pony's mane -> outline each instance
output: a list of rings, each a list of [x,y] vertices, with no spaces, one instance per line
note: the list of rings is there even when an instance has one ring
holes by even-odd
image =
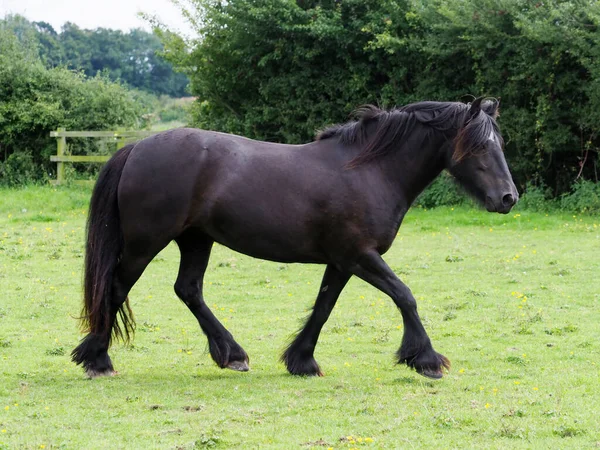
[[[435,102],[430,101],[415,103],[385,111],[373,105],[366,105],[359,108],[354,112],[354,120],[344,124],[335,125],[324,130],[317,135],[316,140],[323,140],[337,137],[342,144],[362,146],[362,152],[348,164],[352,167],[361,165],[388,153],[396,148],[398,142],[402,142],[417,123],[426,125],[432,129],[443,132],[455,131],[455,143],[454,160],[460,160],[483,149],[492,132],[501,140],[496,121],[498,102],[488,100],[481,103],[481,111],[471,117],[469,114],[470,104]]]

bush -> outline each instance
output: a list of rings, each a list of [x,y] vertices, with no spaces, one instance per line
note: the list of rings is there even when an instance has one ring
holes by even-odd
[[[16,186],[31,183],[41,179],[42,177],[39,166],[34,163],[32,155],[26,152],[18,152],[10,155],[7,160],[0,164],[0,179],[5,186]]]
[[[456,181],[451,176],[444,172],[428,187],[425,190],[417,199],[414,206],[418,205],[424,208],[432,208],[442,206],[450,206],[464,204],[470,201],[467,196],[458,185]]]
[[[160,105],[158,109],[158,116],[162,122],[178,122],[186,125],[190,119],[190,107],[193,99],[189,98],[184,98],[176,99],[165,97],[160,97]]]
[[[135,127],[142,112],[131,93],[120,85],[100,76],[88,79],[82,74],[61,68],[47,69],[39,58],[34,42],[22,35],[20,42],[15,34],[4,28],[0,21],[0,157],[1,173],[0,184],[6,185],[42,179],[43,175],[54,172],[56,166],[50,163],[49,156],[56,152],[56,141],[48,134],[59,127],[83,130],[99,130],[117,127]]]
[[[172,33],[163,33],[167,58],[190,76],[192,94],[199,98],[191,113],[196,126],[273,141],[296,143],[310,141],[315,130],[327,124],[344,122],[354,108],[368,102],[387,107],[422,100],[457,101],[467,94],[501,96],[501,127],[506,140],[506,154],[521,191],[532,181],[543,181],[556,196],[568,191],[579,172],[582,152],[597,152],[600,145],[600,3],[594,0],[533,2],[522,0],[343,0],[242,0],[228,1],[200,0],[188,3],[197,11],[188,11],[188,17],[194,17],[198,39],[190,42]],[[591,180],[595,168],[588,158],[581,174]]]
[[[600,184],[585,180],[580,180],[573,185],[570,193],[563,195],[560,199],[560,206],[562,210],[587,214],[600,214]]]
[[[550,189],[542,184],[539,187],[531,183],[527,185],[525,190],[521,195],[516,207],[519,210],[524,210],[538,212],[543,212],[555,209],[556,207],[556,203],[552,198],[552,193]]]

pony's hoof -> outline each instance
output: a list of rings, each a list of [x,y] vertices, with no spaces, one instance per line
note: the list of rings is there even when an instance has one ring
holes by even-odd
[[[421,375],[431,379],[439,379],[443,378],[444,372],[449,370],[451,365],[449,360],[444,356],[436,352],[431,348],[426,350],[413,357],[408,357],[402,353],[400,356],[399,363],[404,363]]]
[[[282,360],[285,364],[288,371],[291,375],[304,377],[317,376],[322,377],[324,375],[315,359],[313,357],[307,358],[299,358],[297,353],[294,353],[288,350],[282,357]]]
[[[224,367],[226,368],[237,371],[242,372],[246,372],[250,370],[249,366],[247,361],[233,361],[229,363]]]
[[[415,369],[419,374],[431,379],[441,379],[443,376],[444,370],[448,371],[451,365],[449,360],[444,356],[438,353],[434,352],[435,356],[433,364],[430,359],[429,363],[423,364],[419,364],[415,365]]]
[[[437,371],[432,370],[428,369],[424,369],[416,372],[423,376],[432,379],[440,379],[443,377],[443,373],[441,370]]]
[[[291,369],[288,366],[288,371],[291,375],[303,377],[322,377],[326,375],[320,370],[319,366],[318,366],[315,361],[313,366],[313,364],[306,366],[302,367],[298,367]]]
[[[111,369],[103,371],[100,371],[92,369],[87,369],[86,372],[86,376],[90,379],[91,379],[108,376],[109,378],[118,374],[117,372]]]

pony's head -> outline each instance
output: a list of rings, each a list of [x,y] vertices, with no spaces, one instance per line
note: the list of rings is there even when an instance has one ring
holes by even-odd
[[[447,169],[459,182],[470,193],[491,212],[508,213],[518,200],[518,193],[507,165],[503,151],[503,140],[496,122],[498,114],[498,100],[485,100],[481,96],[467,106],[464,115],[464,120],[455,138],[448,147],[446,162]]]

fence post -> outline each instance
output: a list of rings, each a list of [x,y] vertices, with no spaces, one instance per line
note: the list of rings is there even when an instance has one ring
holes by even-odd
[[[125,139],[121,134],[124,129],[119,127],[115,133],[115,140],[116,148],[115,150],[117,151],[125,145]]]
[[[63,134],[63,136],[57,136],[57,156],[64,156],[66,151],[66,138]],[[60,184],[64,183],[65,179],[65,167],[63,162],[59,161],[57,163],[57,180],[56,184]],[[59,133],[66,131],[65,128],[58,128],[57,131]]]

